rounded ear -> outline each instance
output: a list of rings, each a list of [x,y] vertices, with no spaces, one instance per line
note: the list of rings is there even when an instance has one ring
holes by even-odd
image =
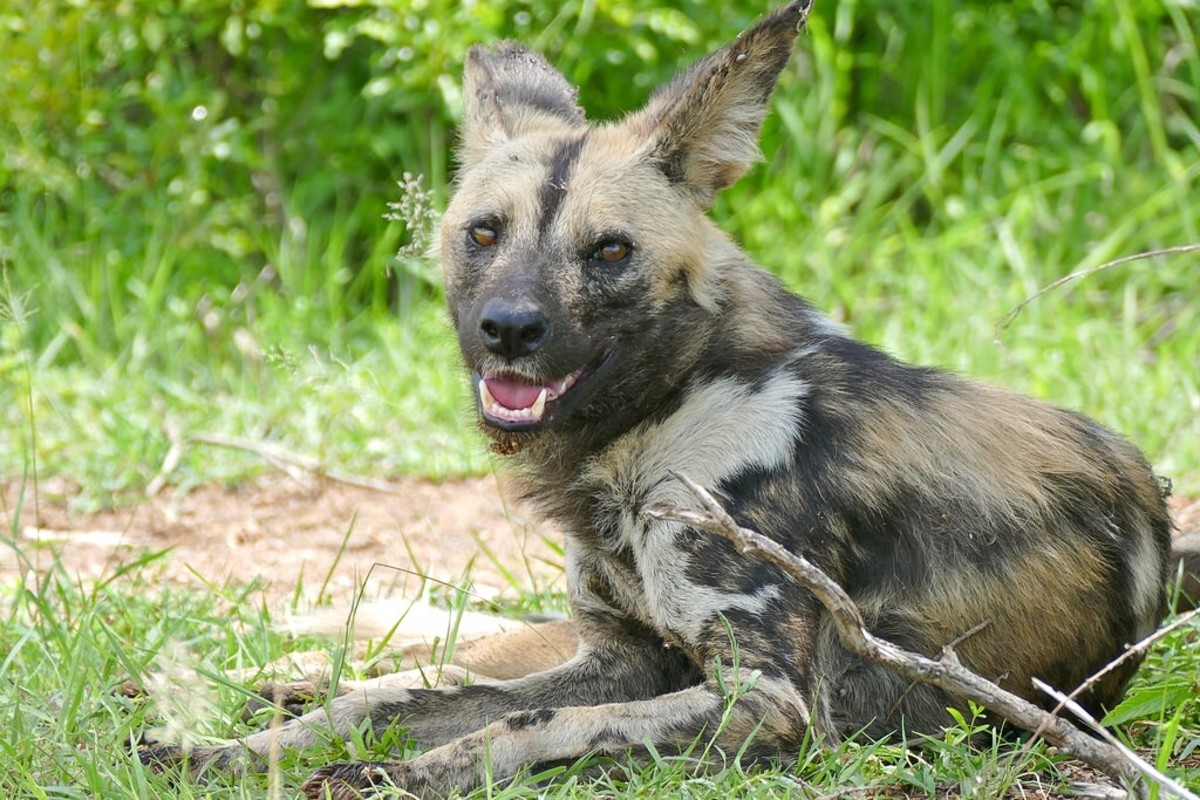
[[[812,0],[797,0],[764,18],[728,45],[716,51],[659,89],[640,112],[636,113],[627,124],[650,141],[650,153],[672,182],[691,189],[701,206],[709,206],[717,192],[735,182],[759,157],[758,136],[775,84],[789,58],[796,35],[805,25]]]
[[[584,113],[577,103],[577,90],[540,55],[510,41],[504,41],[493,50],[475,45],[468,53],[464,74],[464,121],[462,127],[462,160],[468,163],[499,141],[517,138],[532,131],[554,127],[576,129],[586,126]]]

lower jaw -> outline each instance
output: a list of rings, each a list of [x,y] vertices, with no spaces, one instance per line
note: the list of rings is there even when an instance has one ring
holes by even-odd
[[[523,432],[531,432],[546,427],[552,420],[550,409],[546,410],[541,418],[536,420],[507,420],[493,416],[480,409],[480,417],[485,428],[493,428],[500,431],[512,433]]]
[[[536,432],[507,431],[492,426],[483,421],[481,425],[484,432],[491,440],[490,449],[494,454],[502,456],[510,456],[520,452],[534,440],[538,438]]]
[[[540,418],[511,420],[490,415],[483,407],[479,396],[478,383],[483,377],[477,372],[473,372],[472,378],[476,386],[475,397],[482,424],[488,433],[509,434],[534,433],[553,426],[562,412],[569,413],[570,407],[587,395],[595,385],[594,381],[601,379],[612,367],[616,359],[617,351],[610,351],[592,368],[587,369],[565,394],[548,401]]]

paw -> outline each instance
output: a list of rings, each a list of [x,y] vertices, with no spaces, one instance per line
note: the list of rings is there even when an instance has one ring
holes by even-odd
[[[143,765],[155,772],[162,773],[183,769],[190,777],[197,777],[206,773],[221,771],[235,773],[240,771],[245,765],[245,752],[239,745],[185,748],[175,745],[154,744],[137,749],[137,757]]]
[[[415,787],[410,787],[405,780],[403,762],[344,762],[326,765],[315,772],[300,788],[307,800],[352,800],[371,795],[374,789],[383,786],[395,785],[421,796]]]
[[[135,751],[140,762],[145,766],[156,772],[167,772],[177,767],[187,759],[184,749],[173,745],[153,744],[145,746],[141,746]]]
[[[328,680],[304,680],[284,683],[268,683],[260,687],[247,703],[243,719],[248,720],[266,709],[279,708],[288,716],[302,716],[313,702],[323,698],[328,694],[329,684]],[[344,690],[338,694],[345,694]]]

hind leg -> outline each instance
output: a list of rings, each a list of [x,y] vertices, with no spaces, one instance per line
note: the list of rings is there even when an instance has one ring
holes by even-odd
[[[861,732],[876,740],[901,731],[906,735],[937,732],[954,722],[946,708],[960,704],[942,689],[926,684],[915,683],[882,666],[865,661],[847,652],[839,642],[833,625],[827,621],[819,635],[814,673],[814,711],[822,730],[840,738]],[[895,644],[912,650],[911,645],[886,636]]]

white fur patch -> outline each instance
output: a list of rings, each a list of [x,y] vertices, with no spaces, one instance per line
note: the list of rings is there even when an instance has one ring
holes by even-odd
[[[716,613],[733,608],[761,614],[779,593],[778,585],[761,586],[754,594],[731,593],[712,586],[696,585],[686,577],[690,559],[675,546],[682,526],[677,523],[654,522],[635,515],[636,508],[665,501],[692,508],[697,504],[686,488],[668,475],[670,471],[681,472],[711,490],[743,470],[781,468],[789,461],[802,428],[801,401],[809,387],[793,375],[778,371],[756,387],[729,377],[690,388],[680,408],[665,421],[633,431],[595,464],[588,477],[604,486],[608,497],[603,512],[618,516],[621,538],[631,546],[636,559],[645,611],[655,625],[675,633],[688,642],[698,642],[706,624]]]
[[[1155,629],[1159,621],[1157,615],[1159,599],[1163,590],[1160,554],[1153,540],[1153,534],[1146,526],[1142,525],[1132,532],[1137,542],[1131,557],[1130,569],[1132,577],[1132,601],[1139,624],[1138,632],[1139,638],[1148,635]]]

